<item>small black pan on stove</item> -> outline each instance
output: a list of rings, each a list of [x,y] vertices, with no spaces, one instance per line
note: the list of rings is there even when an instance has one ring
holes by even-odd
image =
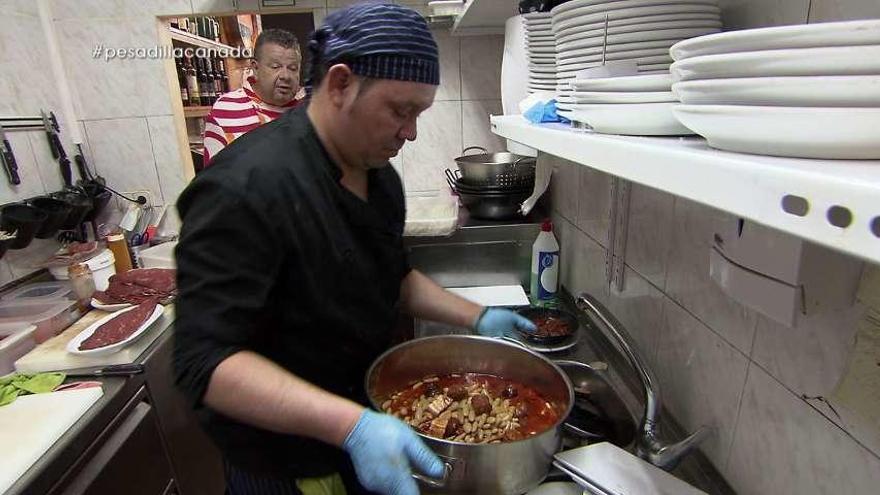
[[[521,309],[517,312],[531,321],[538,327],[536,333],[520,332],[526,340],[538,344],[546,345],[559,343],[571,337],[578,327],[578,321],[575,315],[566,311],[552,308],[532,307]]]

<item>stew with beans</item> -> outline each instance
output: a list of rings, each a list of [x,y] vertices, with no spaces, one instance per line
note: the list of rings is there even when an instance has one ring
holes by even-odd
[[[492,375],[468,373],[425,377],[410,386],[391,395],[381,406],[382,410],[401,419],[423,434],[436,438],[467,443],[498,443],[524,439],[542,432],[555,425],[559,418],[559,413],[537,390],[518,382]]]

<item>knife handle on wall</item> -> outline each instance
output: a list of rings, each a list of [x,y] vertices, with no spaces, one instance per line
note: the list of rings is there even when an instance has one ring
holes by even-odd
[[[15,185],[19,185],[21,181],[18,169],[17,163],[8,140],[4,139],[2,143],[2,152],[3,166],[10,184]]]

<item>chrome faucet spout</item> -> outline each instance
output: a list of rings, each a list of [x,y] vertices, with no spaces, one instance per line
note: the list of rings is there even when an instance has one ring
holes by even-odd
[[[679,442],[672,444],[663,444],[658,438],[657,429],[660,417],[661,399],[658,381],[650,368],[640,354],[633,341],[623,326],[605,306],[589,293],[582,293],[576,300],[576,306],[608,330],[607,334],[621,350],[629,363],[636,372],[641,383],[644,396],[644,409],[636,441],[636,454],[652,464],[666,470],[672,470],[681,459],[700,444],[711,430],[703,427]]]

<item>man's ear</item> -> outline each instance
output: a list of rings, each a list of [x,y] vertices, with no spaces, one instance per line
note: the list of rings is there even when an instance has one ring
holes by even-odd
[[[344,64],[335,64],[328,69],[323,82],[326,86],[328,95],[332,103],[338,106],[342,106],[349,97],[352,92],[356,90],[356,77],[348,66]]]

